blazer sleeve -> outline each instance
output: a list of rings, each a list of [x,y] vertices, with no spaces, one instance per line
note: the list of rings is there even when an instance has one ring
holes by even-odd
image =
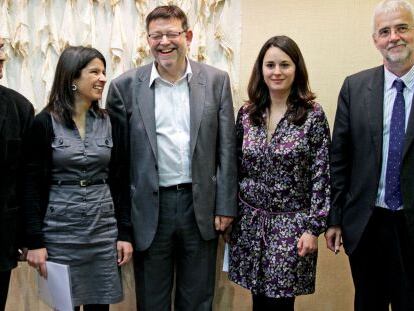
[[[27,137],[26,150],[26,172],[24,180],[23,209],[25,217],[26,231],[26,244],[29,249],[36,249],[45,247],[44,244],[42,230],[42,225],[47,203],[49,187],[49,175],[50,169],[49,164],[51,160],[51,142],[53,134],[53,129],[50,120],[50,114],[43,112],[36,116],[31,127]]]
[[[24,155],[29,154],[30,150],[26,147],[29,140],[28,135],[30,131],[34,117],[34,109],[32,105],[25,97],[22,96],[17,99],[17,107],[18,109],[21,127],[20,129],[21,131],[20,136],[22,139],[22,153],[20,157],[21,165],[19,166],[18,177],[18,181],[16,189],[16,196],[18,200],[19,207],[23,205],[24,183],[25,170],[24,159]],[[25,247],[25,226],[23,209],[20,207],[19,211],[17,236],[18,246],[21,247]]]
[[[115,208],[118,225],[118,240],[131,242],[131,213],[130,190],[129,159],[129,139],[128,118],[123,98],[116,84],[111,82],[108,93],[106,103],[106,108],[110,117],[112,129],[113,146],[109,168],[109,184]]]
[[[229,76],[224,73],[223,86],[221,92],[219,114],[218,142],[217,147],[218,163],[216,175],[217,177],[216,215],[237,217],[237,164],[236,143],[235,126],[233,104],[232,100]]]
[[[341,225],[342,219],[342,209],[344,205],[346,193],[348,192],[352,160],[351,155],[350,120],[350,116],[349,107],[350,103],[349,94],[349,78],[346,78],[341,89],[338,100],[338,104],[335,118],[330,155],[331,187],[331,194],[332,206],[328,218],[328,226]]]

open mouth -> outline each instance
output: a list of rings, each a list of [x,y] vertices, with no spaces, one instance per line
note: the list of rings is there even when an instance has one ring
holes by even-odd
[[[161,54],[168,54],[174,51],[174,49],[165,49],[157,51]]]
[[[93,88],[99,90],[103,90],[103,88],[105,87],[96,85],[94,86],[93,87]]]

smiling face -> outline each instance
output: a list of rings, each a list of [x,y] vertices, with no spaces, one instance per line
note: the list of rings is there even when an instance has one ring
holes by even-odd
[[[271,46],[265,53],[262,66],[262,70],[264,81],[267,86],[269,90],[270,95],[284,95],[289,94],[293,83],[295,78],[295,73],[296,67],[293,61],[287,54],[277,47]]]
[[[3,69],[5,58],[6,58],[4,50],[4,42],[2,38],[0,38],[0,80],[3,76]]]
[[[87,64],[81,71],[80,77],[74,80],[74,84],[78,87],[75,93],[75,99],[81,101],[85,101],[91,103],[94,101],[100,100],[102,97],[103,90],[106,83],[106,72],[104,64],[99,58],[95,58]]]
[[[156,63],[159,74],[164,78],[177,78],[181,77],[185,70],[186,66],[186,57],[188,49],[192,39],[192,31],[183,29],[181,20],[174,18],[167,19],[159,18],[150,22],[148,26],[148,43]],[[162,34],[175,33],[179,33],[182,32],[177,38],[170,38]],[[158,41],[150,37],[155,34],[161,34],[162,38]]]
[[[388,68],[397,65],[403,65],[407,64],[411,68],[414,45],[414,31],[412,27],[414,24],[413,17],[409,11],[403,8],[400,8],[394,11],[380,13],[374,18],[375,31],[373,38],[375,46],[383,56],[385,66]]]

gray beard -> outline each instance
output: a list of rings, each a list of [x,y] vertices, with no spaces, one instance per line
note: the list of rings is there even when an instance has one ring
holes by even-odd
[[[410,57],[412,53],[410,50],[406,49],[402,54],[395,55],[389,55],[389,53],[386,57],[387,61],[391,63],[401,63],[405,61],[410,58]]]

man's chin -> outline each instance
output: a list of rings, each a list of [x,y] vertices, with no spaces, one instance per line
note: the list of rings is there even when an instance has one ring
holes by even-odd
[[[404,52],[392,54],[388,54],[386,58],[388,62],[393,63],[402,63],[406,61],[410,57],[411,53],[407,51],[404,51]]]

